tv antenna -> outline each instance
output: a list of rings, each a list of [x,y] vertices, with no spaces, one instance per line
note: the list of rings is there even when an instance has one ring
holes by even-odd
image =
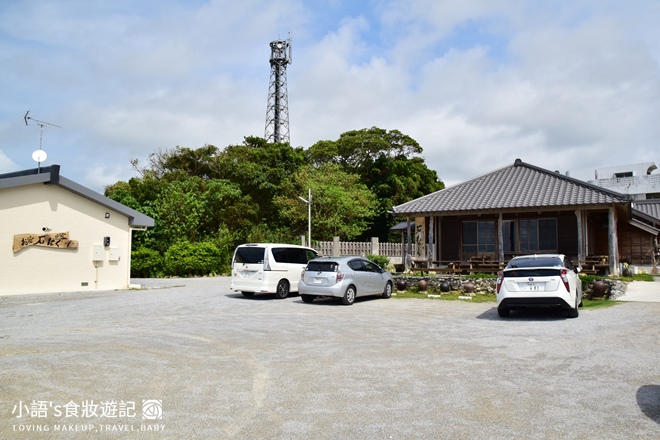
[[[42,150],[42,146],[43,130],[44,126],[51,127],[62,128],[61,126],[43,121],[35,119],[29,116],[29,109],[24,116],[24,120],[27,127],[29,124],[28,120],[34,121],[40,128],[40,138],[39,149],[33,152],[32,157],[38,164],[38,173],[40,173],[40,164],[46,160],[47,156],[46,152]]]

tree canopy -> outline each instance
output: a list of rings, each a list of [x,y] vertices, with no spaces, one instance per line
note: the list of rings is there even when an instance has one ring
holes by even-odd
[[[144,167],[136,159],[131,162],[140,175],[125,182],[121,181],[107,187],[105,192],[107,196],[156,219],[154,227],[133,237],[133,258],[141,276],[155,276],[189,271],[196,274],[191,265],[202,265],[205,271],[223,272],[227,270],[234,246],[244,242],[274,241],[295,242],[298,236],[306,234],[308,217],[307,205],[299,197],[307,197],[308,189],[312,191],[312,240],[330,240],[335,234],[345,240],[364,239],[375,236],[387,242],[390,228],[396,221],[389,213],[393,206],[444,188],[436,173],[428,168],[421,156],[422,148],[414,139],[398,131],[373,128],[345,132],[335,141],[319,141],[307,149],[291,147],[288,143],[268,143],[259,137],[246,137],[241,145],[229,145],[222,150],[212,145],[193,149],[179,146],[150,154]],[[191,256],[185,263],[176,264],[172,257],[173,249]],[[196,252],[210,257],[203,261],[192,256]],[[217,257],[216,268],[211,262]]]

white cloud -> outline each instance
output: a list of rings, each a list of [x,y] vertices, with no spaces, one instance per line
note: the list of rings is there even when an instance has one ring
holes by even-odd
[[[269,76],[269,42],[292,31],[294,63],[288,67],[291,144],[307,147],[319,140],[336,139],[345,131],[375,126],[402,131],[421,142],[428,165],[446,182],[459,182],[520,159],[549,169],[586,170],[615,164],[657,161],[660,78],[660,31],[655,22],[659,12],[657,3],[640,0],[627,5],[589,0],[527,3],[515,0],[481,1],[379,1],[364,3],[341,1],[314,2],[290,0],[232,2],[224,0],[186,2],[171,0],[156,3],[119,1],[85,3],[48,1],[11,3],[0,12],[0,61],[5,66],[0,77],[5,100],[0,104],[0,147],[7,167],[28,168],[38,135],[34,127],[25,128],[21,118],[25,111],[64,127],[43,134],[49,163],[61,163],[64,175],[101,190],[113,178],[124,180],[133,175],[130,158],[143,158],[159,148],[198,147],[208,142],[219,147],[242,142],[244,136],[263,136]]]
[[[8,158],[2,150],[0,150],[0,173],[6,173],[14,171],[16,171],[16,165],[12,160]]]

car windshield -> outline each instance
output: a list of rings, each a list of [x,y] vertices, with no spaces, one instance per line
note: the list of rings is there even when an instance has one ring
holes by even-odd
[[[510,261],[506,268],[508,269],[513,268],[522,268],[545,267],[563,267],[563,263],[561,259],[557,257],[550,257],[542,256],[540,257],[530,257],[520,258],[514,259]]]
[[[326,261],[328,262],[316,261],[310,261],[307,266],[306,270],[310,271],[327,272],[336,272],[338,267],[336,262],[332,262]]]

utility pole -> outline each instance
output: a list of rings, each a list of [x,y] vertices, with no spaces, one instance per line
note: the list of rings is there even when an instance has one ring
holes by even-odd
[[[312,201],[311,188],[309,188],[308,191],[308,199],[302,198],[304,197],[299,196],[299,199],[306,203],[308,206],[308,241],[307,246],[311,248],[311,207]]]

